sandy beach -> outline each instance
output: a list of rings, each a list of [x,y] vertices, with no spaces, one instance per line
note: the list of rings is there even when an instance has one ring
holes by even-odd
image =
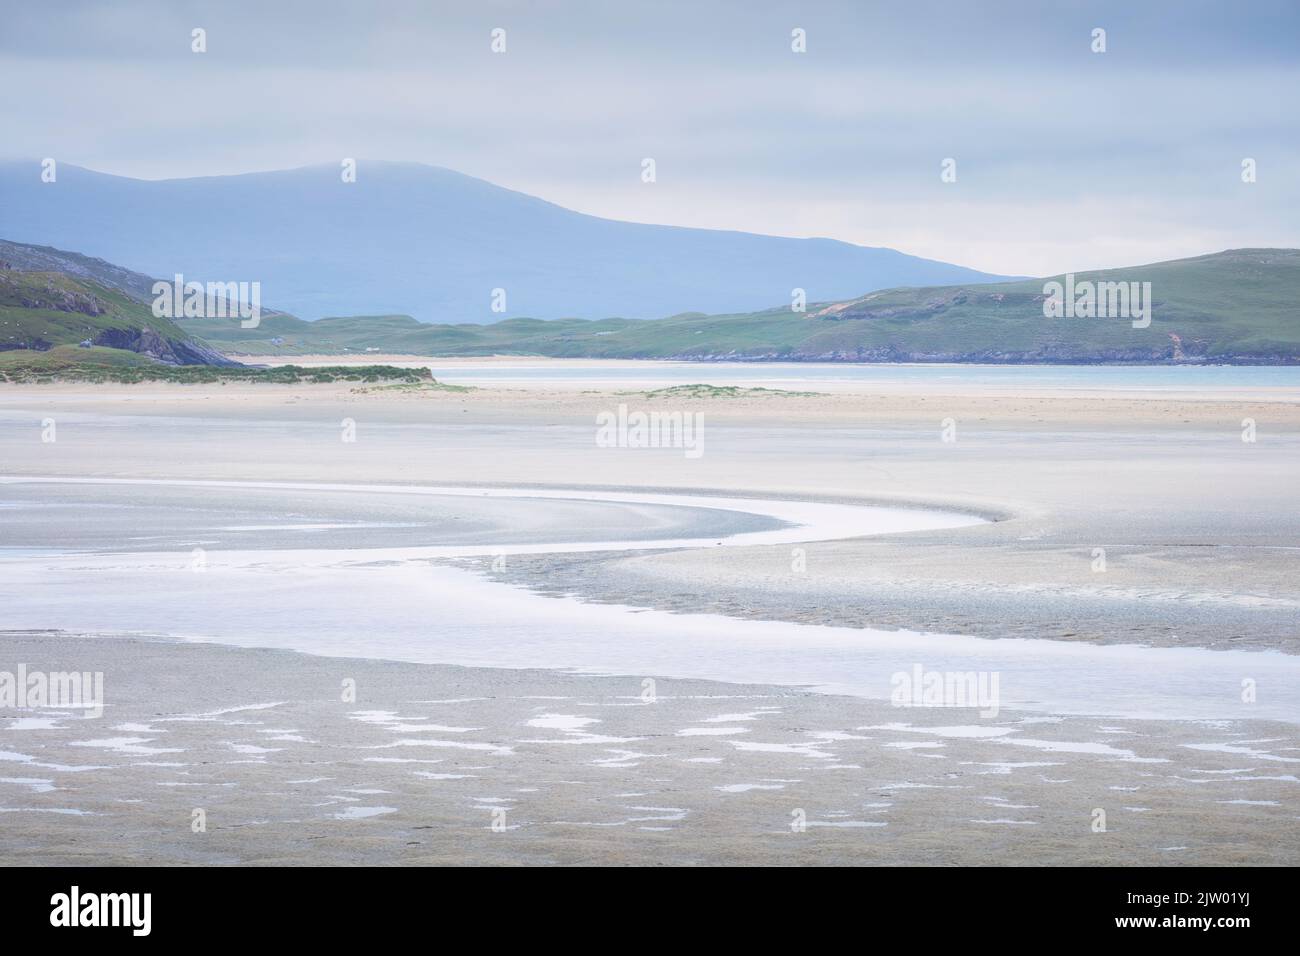
[[[894,383],[771,390],[772,370],[759,368],[734,391],[672,389],[649,379],[486,383],[468,390],[386,385],[4,386],[0,400],[1,498],[5,607],[0,667],[104,672],[104,717],[0,709],[0,842],[11,860],[63,862],[540,863],[1297,863],[1299,716],[1292,674],[1300,635],[1300,521],[1292,505],[1300,450],[1300,397],[1294,389],[1005,388],[946,379],[932,390]],[[890,663],[998,671],[1007,701],[993,717],[972,708],[891,706]],[[703,416],[702,449],[599,447],[596,418],[619,407]],[[791,507],[903,509],[951,518],[906,532],[796,534]],[[262,489],[246,482],[496,488],[500,500]],[[151,486],[23,482],[35,478],[158,481]],[[709,500],[767,500],[769,508],[708,507]],[[219,495],[173,482],[231,482]],[[206,832],[191,830],[194,809],[205,810]],[[356,700],[340,699],[342,681],[355,680]],[[209,573],[188,573],[197,548]]]

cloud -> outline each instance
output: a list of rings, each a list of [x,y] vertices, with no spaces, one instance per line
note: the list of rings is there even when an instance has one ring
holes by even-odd
[[[348,3],[72,3],[54,13],[31,4],[10,12],[0,42],[0,102],[7,118],[7,157],[52,156],[111,173],[157,178],[281,168],[354,156],[422,161],[450,167],[587,212],[611,217],[792,235],[824,235],[1018,275],[1161,258],[1237,245],[1300,244],[1294,213],[1300,194],[1300,138],[1282,92],[1300,87],[1300,61],[1293,44],[1300,13],[1285,3],[1257,2],[1230,9],[1207,3],[1092,4],[962,3],[684,4],[511,3],[443,4],[397,0],[378,7]],[[791,53],[788,34],[796,24],[808,31],[808,53]],[[1240,183],[1242,157],[1258,160],[1259,182]],[[208,53],[190,53],[190,30],[208,30]],[[507,29],[508,53],[490,52],[489,30]],[[957,183],[939,182],[939,162],[957,159]],[[1088,49],[1094,26],[1108,30],[1105,55]],[[641,183],[640,162],[655,157],[659,182]]]

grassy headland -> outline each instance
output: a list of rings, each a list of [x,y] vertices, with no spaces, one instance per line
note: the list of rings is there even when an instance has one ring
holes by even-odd
[[[372,351],[433,356],[537,355],[551,357],[779,361],[1054,363],[1168,363],[1224,362],[1286,364],[1300,361],[1300,249],[1247,249],[1122,269],[1076,273],[1076,281],[1150,282],[1153,303],[1150,327],[1136,328],[1124,318],[1044,318],[1044,279],[988,284],[883,290],[847,301],[809,304],[806,313],[793,313],[788,305],[760,312],[731,315],[684,314],[657,320],[541,320],[518,318],[487,325],[421,323],[408,316],[351,316],[307,322],[285,315],[273,316],[251,331],[222,320],[183,320],[182,327],[232,355],[346,354]]]

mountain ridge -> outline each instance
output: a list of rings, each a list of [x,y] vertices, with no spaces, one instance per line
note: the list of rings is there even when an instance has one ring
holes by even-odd
[[[589,215],[449,169],[417,163],[359,162],[356,183],[342,183],[339,166],[316,164],[286,170],[160,180],[137,180],[60,163],[54,183],[42,183],[39,163],[0,163],[0,208],[4,209],[3,235],[13,241],[71,249],[147,274],[210,281],[260,281],[264,300],[305,319],[364,312],[405,313],[425,321],[479,323],[507,317],[657,318],[687,311],[721,312],[754,310],[789,301],[795,287],[822,301],[898,285],[1001,281],[1000,277],[879,247],[860,246],[826,238],[802,239],[617,220]],[[494,312],[494,289],[506,293],[502,310]]]

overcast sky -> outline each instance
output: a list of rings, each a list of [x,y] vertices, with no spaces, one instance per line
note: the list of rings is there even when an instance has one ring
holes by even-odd
[[[255,171],[358,158],[414,160],[448,167],[585,212],[614,218],[795,236],[824,236],[903,251],[1004,274],[1038,274],[1133,264],[1244,246],[1300,246],[1300,4],[1291,0],[1068,2],[670,2],[522,2],[185,0],[0,0],[0,106],[3,158],[52,158],[116,174],[160,178]],[[207,32],[207,53],[191,53],[191,30]],[[1242,183],[1241,162],[1256,159],[1258,182]],[[941,162],[956,159],[957,182],[941,183]],[[640,181],[645,157],[656,159],[657,183]],[[790,50],[794,28],[806,30],[807,53]],[[1106,29],[1106,53],[1092,53],[1092,30]],[[492,29],[505,29],[506,53],[490,50]]]

